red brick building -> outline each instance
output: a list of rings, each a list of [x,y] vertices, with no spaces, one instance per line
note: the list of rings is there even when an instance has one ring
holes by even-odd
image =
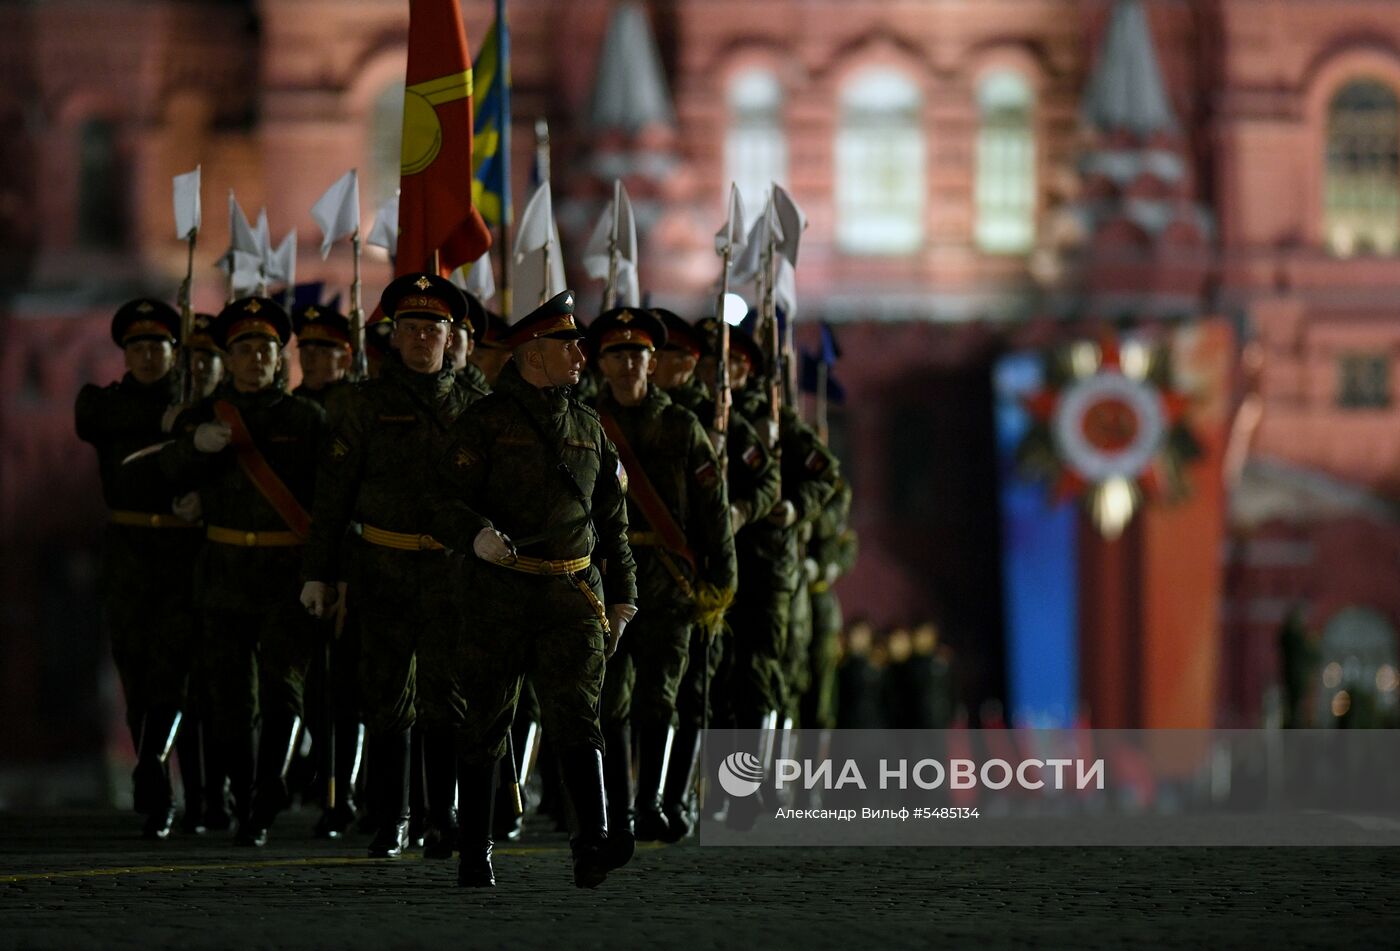
[[[1086,657],[1085,691],[1102,711],[1148,683],[1193,681],[1154,712],[1119,703],[1121,721],[1257,723],[1276,677],[1276,635],[1289,605],[1321,633],[1347,606],[1367,607],[1389,645],[1361,666],[1393,681],[1400,588],[1391,581],[1400,531],[1389,501],[1400,469],[1400,12],[1389,0],[510,0],[517,212],[525,196],[538,118],[549,120],[552,177],[572,273],[589,301],[596,290],[571,268],[615,175],[623,175],[638,209],[643,284],[655,301],[694,314],[706,306],[717,269],[711,239],[732,178],[754,206],[769,179],[788,186],[810,218],[797,282],[808,334],[818,318],[835,322],[846,354],[837,374],[850,396],[832,435],[856,490],[863,555],[842,589],[848,607],[884,625],[937,616],[964,661],[966,699],[1003,695],[991,369],[1011,349],[1069,339],[1095,322],[1130,319],[1136,334],[1172,337],[1183,328],[1225,326],[1264,353],[1250,451],[1228,533],[1219,469],[1235,399],[1229,333],[1201,351],[1199,425],[1208,453],[1195,474],[1200,522],[1154,522],[1151,510],[1122,541],[1086,552],[1084,649],[1134,643],[1107,673]],[[42,707],[66,678],[92,675],[91,549],[102,515],[89,452],[71,432],[78,385],[116,377],[121,361],[105,337],[110,312],[134,292],[174,295],[185,262],[170,216],[170,176],[202,164],[204,230],[196,260],[196,300],[215,307],[228,187],[247,210],[266,205],[276,235],[297,227],[302,253],[299,280],[349,279],[347,249],[322,264],[309,209],[348,166],[360,167],[365,216],[395,185],[408,4],[404,0],[55,0],[0,8],[0,538],[4,538],[2,677],[8,717]],[[478,46],[492,19],[491,3],[463,2],[467,30]],[[371,298],[389,272],[381,258],[365,268]],[[1193,604],[1184,654],[1176,600]]]

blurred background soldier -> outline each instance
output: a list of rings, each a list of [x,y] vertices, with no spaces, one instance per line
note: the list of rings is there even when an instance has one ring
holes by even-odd
[[[801,526],[815,519],[838,485],[837,461],[811,428],[801,421],[790,406],[780,407],[776,444],[781,474],[781,498],[766,518],[747,525],[736,537],[740,569],[740,585],[732,617],[736,645],[734,690],[731,695],[736,726],[741,729],[764,729],[770,732],[759,760],[767,765],[771,760],[774,732],[787,708],[788,688],[784,671],[789,665],[789,631],[792,600],[798,589],[802,564],[797,541]],[[740,328],[731,328],[730,375],[735,398],[734,411],[746,417],[761,432],[773,429],[769,387],[749,381],[759,379],[768,367],[753,337]],[[748,825],[756,815],[760,797],[732,800],[727,820],[738,829]]]
[[[463,702],[451,675],[452,642],[458,631],[458,578],[442,544],[428,534],[432,522],[427,501],[436,464],[447,444],[449,428],[475,397],[445,359],[453,327],[465,317],[468,302],[453,284],[435,275],[413,274],[398,278],[383,291],[381,307],[393,320],[395,346],[383,356],[378,378],[358,386],[347,395],[322,461],[310,541],[304,554],[302,603],[313,616],[324,617],[336,602],[335,581],[346,572],[346,532],[353,519],[361,528],[348,567],[349,616],[360,637],[360,690],[370,736],[369,789],[377,830],[368,850],[373,857],[398,856],[408,844],[411,729],[420,724],[429,826],[424,852],[431,857],[451,857],[455,833],[457,785],[454,733]]]
[[[237,843],[262,846],[275,816],[286,804],[285,772],[299,736],[303,706],[303,690],[313,636],[296,603],[300,551],[308,530],[306,509],[313,495],[316,457],[324,435],[324,412],[318,404],[286,393],[276,384],[291,326],[287,313],[271,298],[252,297],[235,300],[221,312],[212,327],[214,340],[228,355],[231,383],[181,415],[176,425],[177,440],[160,452],[161,468],[179,484],[199,490],[208,538],[196,567],[196,594],[204,622],[199,663],[210,693],[212,735],[229,771],[238,822]],[[254,741],[259,715],[262,733]]]
[[[828,731],[836,728],[836,675],[840,649],[839,641],[843,622],[840,602],[833,588],[834,583],[854,565],[856,550],[855,532],[847,525],[853,496],[850,487],[843,478],[814,523],[808,553],[816,569],[816,576],[809,585],[812,632],[809,654],[810,686],[802,696],[799,722],[803,728]]]
[[[648,311],[621,308],[602,313],[589,328],[587,339],[605,382],[595,404],[606,432],[618,450],[627,478],[629,540],[637,565],[638,619],[607,667],[601,716],[607,748],[605,764],[610,806],[610,834],[615,837],[635,824],[635,838],[649,842],[673,837],[661,808],[662,786],[674,735],[677,695],[688,660],[693,625],[712,628],[734,597],[736,567],[729,505],[718,457],[697,417],[649,382],[656,348],[666,346],[667,332],[661,321]],[[632,774],[631,749],[633,736],[637,747],[636,807],[627,792]]]
[[[453,325],[453,332],[449,347],[448,358],[451,367],[475,399],[489,392],[490,386],[483,372],[471,359],[486,329],[488,320],[485,308],[475,296],[463,291],[466,307],[463,317]]]
[[[158,300],[138,299],[122,306],[112,319],[111,338],[123,351],[127,372],[120,381],[101,388],[89,383],[80,391],[75,410],[77,434],[96,449],[104,498],[111,512],[104,540],[102,564],[103,604],[115,663],[127,703],[127,721],[138,755],[134,779],[134,806],[144,817],[143,836],[160,840],[168,836],[175,811],[167,762],[181,722],[195,632],[190,605],[190,567],[201,544],[196,523],[173,515],[176,487],[161,472],[154,451],[167,438],[161,425],[169,407],[178,401],[180,388],[173,372],[180,320],[175,309]],[[198,789],[192,801],[187,787],[186,811],[199,816]]]
[[[337,391],[349,385],[348,376],[352,360],[351,327],[347,317],[327,307],[319,305],[305,305],[296,308],[292,314],[292,326],[297,339],[298,360],[302,373],[302,384],[294,391],[295,395],[310,399],[329,409],[328,398]]]
[[[215,343],[210,331],[215,316],[205,313],[195,313],[194,318],[194,329],[190,339],[183,344],[191,353],[191,368],[193,376],[193,398],[196,402],[211,395],[224,380],[225,370],[223,355]]]
[[[485,310],[485,323],[475,346],[468,353],[468,360],[481,371],[488,388],[493,387],[502,367],[511,359],[511,349],[504,341],[509,332],[507,323],[503,317],[493,311]]]
[[[365,351],[368,376],[372,379],[379,377],[383,359],[393,348],[393,323],[385,317],[381,309],[377,306],[366,324],[365,331]]]
[[[629,857],[610,843],[602,772],[603,740],[597,716],[605,665],[636,608],[635,564],[627,541],[627,521],[618,456],[595,413],[570,397],[584,364],[573,314],[574,294],[566,290],[520,320],[512,330],[513,358],[502,370],[491,394],[456,421],[432,506],[434,534],[455,551],[475,553],[465,567],[475,606],[459,650],[458,665],[470,703],[459,744],[462,803],[459,884],[476,887],[495,885],[491,859],[496,776],[524,676],[529,674],[540,702],[545,734],[555,750],[574,815],[572,846],[575,885],[593,888]],[[607,561],[606,579],[596,561]]]
[[[663,813],[666,819],[666,841],[677,842],[693,831],[695,820],[694,790],[700,750],[700,741],[710,699],[707,687],[716,681],[725,652],[733,653],[722,619],[708,627],[698,624],[691,637],[688,663],[677,698],[678,725],[663,789]],[[657,355],[657,368],[651,380],[675,401],[692,411],[717,444],[716,402],[713,390],[718,357],[718,325],[713,318],[704,318],[693,328],[672,311],[653,309],[668,330],[665,344]],[[779,468],[752,425],[738,414],[729,414],[724,442],[726,481],[732,529],[736,532],[752,520],[764,518],[780,498]]]

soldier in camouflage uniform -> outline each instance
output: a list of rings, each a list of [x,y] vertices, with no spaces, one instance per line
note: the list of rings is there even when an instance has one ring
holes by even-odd
[[[801,525],[814,520],[837,487],[837,462],[810,427],[803,423],[790,407],[783,406],[779,417],[777,453],[780,463],[782,498],[767,517],[745,527],[736,538],[740,570],[740,588],[731,620],[735,633],[735,662],[729,695],[736,727],[774,729],[787,705],[788,690],[784,675],[792,598],[798,587],[801,564],[797,540]],[[735,411],[757,427],[772,429],[767,386],[747,384],[762,373],[765,360],[751,336],[737,328],[731,332],[730,374],[735,396]],[[759,805],[758,796],[731,801],[730,821],[740,827],[752,820]],[[764,761],[772,754],[771,746],[764,747]]]
[[[303,376],[301,385],[294,390],[294,394],[314,401],[331,411],[330,399],[350,385],[348,376],[352,360],[351,330],[348,318],[332,309],[321,305],[304,305],[294,309],[291,316],[294,333],[297,339],[298,359]]]
[[[126,720],[139,756],[134,778],[136,810],[144,815],[143,836],[164,840],[175,815],[167,760],[182,719],[195,632],[190,615],[190,566],[200,547],[198,525],[172,513],[176,487],[161,474],[155,453],[129,457],[166,440],[161,422],[180,395],[173,368],[180,324],[179,314],[162,301],[141,298],[122,306],[113,317],[111,331],[114,342],[123,350],[127,371],[120,382],[101,387],[89,383],[81,389],[75,409],[77,435],[96,449],[104,499],[111,510],[102,555],[102,597],[115,663],[127,703]],[[186,812],[198,817],[201,805],[197,798],[186,801]]]
[[[199,663],[210,692],[212,734],[230,775],[239,823],[237,843],[262,846],[275,816],[286,804],[285,770],[300,730],[305,679],[312,635],[295,602],[300,549],[305,537],[305,511],[313,493],[317,452],[324,437],[324,412],[317,404],[285,393],[275,384],[291,324],[282,306],[269,298],[251,297],[235,301],[220,313],[212,329],[215,340],[229,356],[231,383],[181,415],[175,426],[176,441],[161,451],[161,468],[178,483],[199,490],[207,539],[196,567],[196,599],[203,616],[203,640]],[[259,713],[262,721],[260,740],[254,740]]]
[[[485,322],[475,345],[469,353],[468,358],[472,364],[480,370],[488,389],[493,386],[501,370],[511,357],[511,349],[504,341],[509,334],[508,325],[502,316],[490,310],[485,310]]]
[[[621,308],[601,314],[588,329],[588,342],[606,384],[595,405],[610,438],[618,448],[627,477],[629,539],[637,564],[639,617],[607,668],[601,717],[608,749],[605,760],[610,798],[610,831],[615,836],[635,825],[635,837],[647,842],[672,838],[661,808],[663,774],[673,742],[678,690],[688,662],[693,627],[699,620],[712,627],[732,599],[737,577],[728,498],[718,457],[698,419],[649,381],[656,349],[665,345],[667,332],[659,319],[645,310]],[[638,753],[635,813],[630,795],[632,733],[636,736]]]
[[[694,828],[693,791],[699,759],[701,733],[710,699],[706,687],[715,681],[725,653],[733,651],[723,625],[716,624],[712,630],[697,630],[692,634],[689,661],[677,700],[678,727],[663,791],[663,808],[668,834],[664,841],[680,841]],[[716,443],[715,400],[711,387],[715,377],[719,327],[713,318],[704,318],[693,328],[672,311],[653,309],[667,329],[667,343],[657,354],[657,369],[651,380],[676,402],[692,411]],[[732,527],[736,533],[748,523],[764,518],[780,498],[779,467],[750,423],[738,414],[729,414],[723,446],[727,458],[726,475]]]
[[[346,399],[323,458],[311,535],[303,560],[303,603],[314,616],[321,616],[334,604],[334,581],[343,576],[348,554],[350,617],[360,636],[360,692],[369,729],[371,806],[379,825],[369,850],[372,857],[398,856],[408,843],[411,728],[421,726],[430,829],[425,848],[430,857],[451,857],[455,825],[456,761],[453,734],[463,712],[463,699],[451,675],[452,643],[459,625],[457,587],[461,581],[442,544],[432,537],[429,495],[451,426],[475,397],[445,359],[452,326],[466,316],[467,304],[457,287],[435,275],[411,274],[396,279],[384,291],[380,306],[393,319],[396,347],[383,357],[380,376],[355,388]],[[359,538],[347,552],[346,531],[353,521],[360,524]]]
[[[471,359],[480,343],[488,325],[487,311],[478,299],[470,293],[462,292],[466,303],[466,310],[462,319],[453,325],[453,334],[448,356],[452,367],[467,388],[473,395],[473,401],[489,393],[490,387],[483,370]]]
[[[545,734],[555,747],[576,819],[572,839],[575,884],[593,888],[626,859],[609,843],[602,770],[603,739],[597,717],[605,664],[636,609],[635,565],[627,540],[627,518],[617,454],[595,413],[570,397],[584,364],[573,314],[574,293],[565,291],[514,325],[512,361],[504,367],[491,393],[456,422],[437,486],[443,493],[434,503],[433,534],[454,550],[476,555],[466,565],[475,608],[461,642],[457,666],[470,701],[459,743],[462,805],[460,885],[491,886],[492,811],[497,770],[524,676],[530,676],[541,703]]]
[[[817,566],[817,576],[809,585],[812,637],[809,655],[810,687],[801,699],[800,722],[803,727],[830,730],[836,727],[836,679],[840,650],[839,640],[843,622],[841,607],[833,586],[836,580],[850,570],[854,563],[856,551],[855,533],[848,525],[852,496],[850,485],[842,478],[836,491],[823,507],[814,523],[809,555]]]
[[[193,324],[193,333],[183,346],[191,352],[191,367],[193,378],[193,399],[197,401],[211,395],[224,380],[225,370],[223,355],[209,333],[215,316],[205,313],[195,313]]]

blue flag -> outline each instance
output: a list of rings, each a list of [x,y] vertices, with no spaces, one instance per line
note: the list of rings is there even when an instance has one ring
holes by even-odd
[[[512,222],[509,164],[510,150],[510,92],[509,37],[503,0],[496,0],[496,20],[488,34],[473,65],[473,204],[487,224],[493,227]]]

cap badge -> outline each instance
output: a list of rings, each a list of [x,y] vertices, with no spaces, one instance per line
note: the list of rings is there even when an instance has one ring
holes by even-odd
[[[310,306],[305,309],[304,314],[307,320],[316,320],[320,315],[320,311],[314,306]]]
[[[256,313],[262,309],[262,305],[255,299],[248,302],[245,306],[245,311],[249,313]]]
[[[149,302],[143,301],[135,308],[136,312],[143,314],[147,314],[152,312],[154,308]]]
[[[619,323],[628,324],[635,318],[631,311],[625,311],[619,315],[617,319]]]
[[[418,280],[414,282],[414,286],[422,290],[427,290],[432,284],[426,276],[421,276]]]

